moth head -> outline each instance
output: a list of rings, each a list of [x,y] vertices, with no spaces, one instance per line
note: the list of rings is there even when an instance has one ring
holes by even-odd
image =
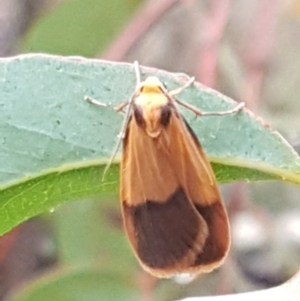
[[[165,85],[156,77],[152,76],[147,78],[144,82],[141,82],[137,90],[136,95],[133,106],[134,117],[138,125],[142,127],[151,138],[156,138],[160,135],[162,130],[169,125],[170,119],[172,112],[173,105],[172,100],[168,94]]]

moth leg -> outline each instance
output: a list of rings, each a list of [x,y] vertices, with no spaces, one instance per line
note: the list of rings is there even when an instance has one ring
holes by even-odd
[[[197,108],[185,102],[175,99],[176,102],[180,105],[188,109],[194,113],[195,113],[196,116],[223,116],[233,114],[239,112],[245,105],[245,103],[240,103],[233,108],[232,109],[220,112],[203,112]]]
[[[178,104],[186,108],[187,109],[188,109],[194,113],[195,113],[196,116],[202,116],[203,114],[204,113],[197,108],[188,103],[181,101],[177,99],[174,99]]]
[[[113,107],[112,107],[114,111],[118,112],[122,112],[120,111],[124,112],[125,107],[130,103],[127,101],[122,103],[121,103]]]
[[[107,104],[100,102],[99,101],[92,98],[86,95],[84,99],[88,102],[94,105],[101,107],[111,107],[114,111],[119,112],[124,112],[124,108],[128,105],[128,101],[124,102],[121,103],[115,106],[110,105],[112,104]]]
[[[184,90],[189,87],[194,83],[195,79],[195,77],[191,77],[183,86],[169,92],[168,91],[168,95],[173,96],[174,96],[180,93]]]
[[[243,102],[240,103],[233,108],[229,110],[220,112],[206,112],[202,113],[202,116],[222,116],[234,114],[240,111],[245,107],[245,103]]]

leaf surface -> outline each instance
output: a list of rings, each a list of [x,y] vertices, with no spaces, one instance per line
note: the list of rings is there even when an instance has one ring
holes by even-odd
[[[92,197],[106,197],[118,192],[118,165],[114,164],[109,171],[105,182],[101,182],[103,167],[114,147],[120,128],[123,116],[107,108],[96,107],[84,101],[84,96],[90,96],[102,102],[116,104],[129,99],[135,89],[135,76],[132,64],[118,63],[74,57],[65,57],[42,55],[25,55],[0,60],[0,233],[3,234],[16,225],[33,216],[46,211],[63,202]],[[197,118],[186,109],[180,108],[201,142],[211,161],[219,182],[266,180],[280,179],[300,184],[300,160],[297,154],[280,135],[246,109],[234,115],[219,117],[207,117]],[[182,100],[189,102],[203,111],[223,111],[236,106],[235,102],[219,93],[197,83],[177,96]],[[142,79],[149,75],[155,75],[165,82],[170,90],[180,87],[188,78],[183,74],[173,74],[151,68],[142,68]]]

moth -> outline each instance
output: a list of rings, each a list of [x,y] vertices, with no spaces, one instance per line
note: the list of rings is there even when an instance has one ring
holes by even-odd
[[[192,111],[198,116],[216,115],[220,116],[237,113],[243,108],[243,102],[229,111],[221,112],[204,113],[191,105],[173,97],[193,84],[193,77],[184,86],[172,91],[168,91],[163,83],[156,77],[150,76],[144,81],[140,80],[139,65],[134,63],[137,81],[136,88],[130,100],[115,107],[116,112],[126,110],[119,140],[114,155],[117,151],[121,141],[123,141],[123,149],[120,170],[120,197],[124,227],[129,241],[136,256],[142,267],[154,276],[166,278],[182,273],[195,274],[209,272],[221,265],[227,255],[230,245],[229,223],[227,215],[213,170],[205,153],[195,134],[177,108],[178,104]],[[101,106],[105,105],[87,97],[88,102]]]

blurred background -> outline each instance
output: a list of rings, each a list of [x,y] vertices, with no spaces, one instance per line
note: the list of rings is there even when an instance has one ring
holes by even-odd
[[[141,64],[177,72],[184,72],[195,76],[197,80],[238,101],[246,101],[246,106],[263,118],[283,135],[296,149],[300,151],[300,0],[125,0],[0,0],[0,56],[5,57],[25,53],[40,52],[61,55],[72,55],[131,62],[137,59]],[[63,205],[47,214],[24,223],[0,239],[0,300],[83,300],[87,301],[102,300],[175,300],[183,297],[243,292],[275,286],[289,279],[298,269],[300,262],[300,226],[299,187],[279,182],[261,182],[257,183],[237,183],[222,186],[223,195],[229,212],[232,228],[232,249],[224,265],[212,274],[200,276],[196,279],[181,278],[169,280],[159,280],[143,272],[133,256],[122,229],[118,196],[103,202],[84,200]]]

